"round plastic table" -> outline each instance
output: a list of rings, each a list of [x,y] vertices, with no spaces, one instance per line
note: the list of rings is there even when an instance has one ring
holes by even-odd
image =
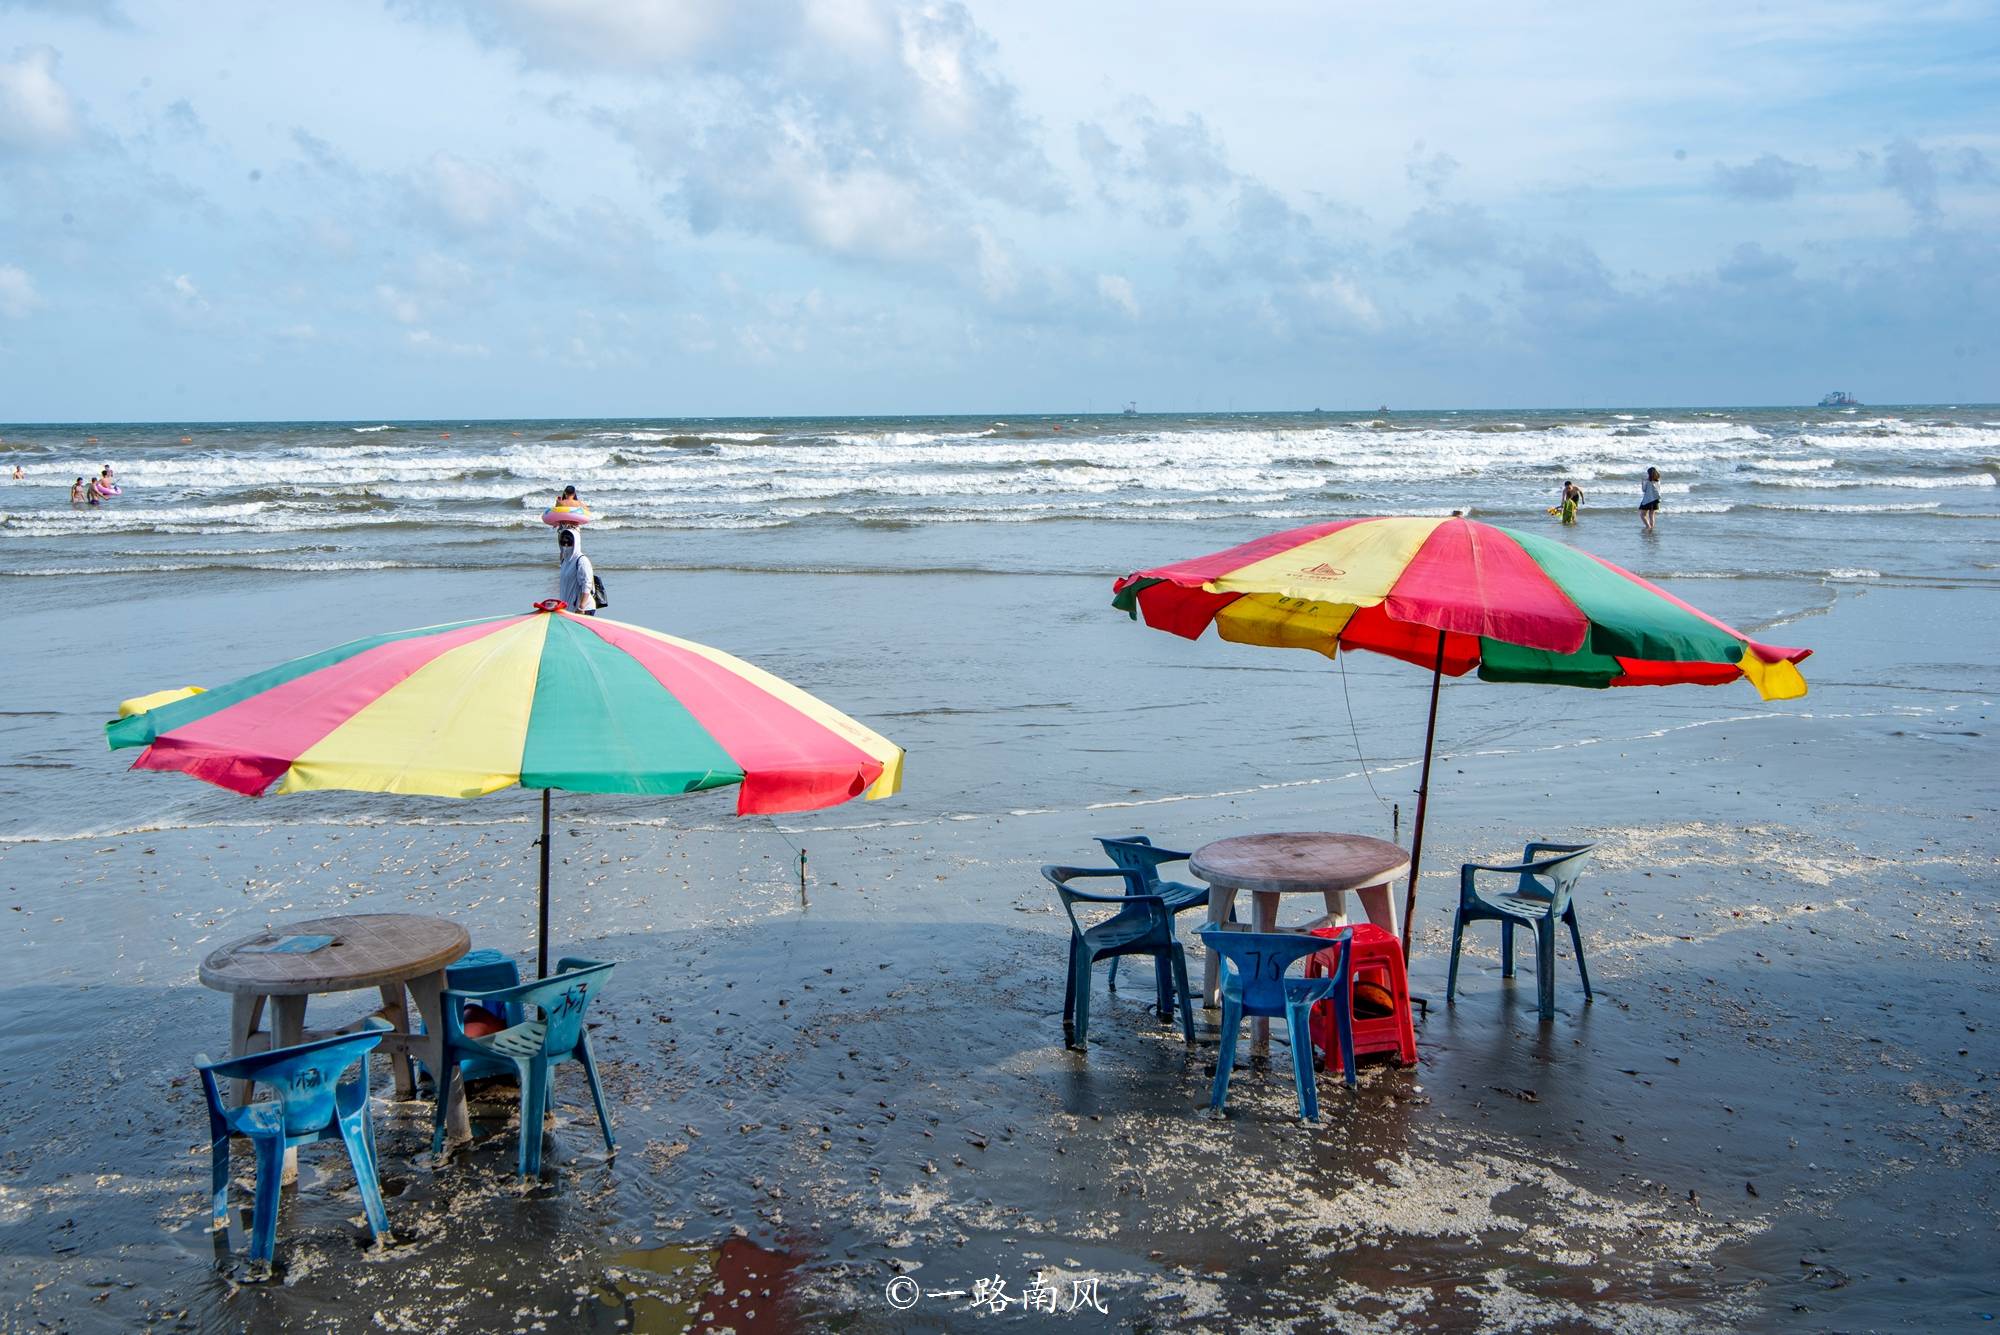
[[[406,1099],[415,1093],[409,1062],[413,1056],[434,1072],[442,1069],[442,996],[446,968],[468,952],[471,938],[463,926],[441,917],[412,914],[355,914],[302,920],[253,934],[213,951],[199,966],[203,985],[232,995],[230,1054],[236,1056],[305,1041],[305,1008],[310,995],[376,989],[383,1003],[379,1014],[393,1027],[380,1046],[391,1054],[397,1092]],[[331,943],[306,952],[260,950],[289,937],[331,936]],[[463,1104],[456,1101],[450,1112],[450,1132],[454,1139],[470,1134]],[[426,1032],[412,1033],[406,996],[413,996]],[[259,1022],[268,1005],[271,1015],[269,1031],[259,1031]],[[245,1085],[237,1090],[238,1103],[249,1094]]]
[[[1279,899],[1283,894],[1321,894],[1327,916],[1307,926],[1346,923],[1345,893],[1357,891],[1370,921],[1400,936],[1391,883],[1409,872],[1409,855],[1395,843],[1363,835],[1322,832],[1288,832],[1231,837],[1205,844],[1190,856],[1189,871],[1209,884],[1208,924],[1226,924],[1238,891],[1250,893],[1253,903],[1252,927],[1259,932],[1275,930]],[[1217,955],[1206,951],[1203,988],[1207,1006],[1217,1005]]]

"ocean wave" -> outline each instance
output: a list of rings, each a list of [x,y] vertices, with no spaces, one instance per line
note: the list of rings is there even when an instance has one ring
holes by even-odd
[[[1996,485],[1996,478],[1990,473],[1933,476],[1885,476],[1865,478],[1780,477],[1755,479],[1752,484],[1758,486],[1809,489],[1843,489],[1868,488],[1924,490],[1969,487],[1988,487]]]
[[[1815,471],[1833,467],[1836,462],[1831,456],[1820,458],[1796,459],[1762,458],[1745,461],[1739,468],[1773,471]]]

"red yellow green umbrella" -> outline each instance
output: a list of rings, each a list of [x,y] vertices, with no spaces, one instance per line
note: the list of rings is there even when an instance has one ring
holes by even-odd
[[[788,683],[722,651],[626,623],[574,615],[549,602],[527,614],[490,617],[364,638],[199,693],[167,692],[130,702],[106,729],[112,748],[144,747],[133,768],[180,771],[244,795],[336,789],[467,798],[514,786],[543,789],[541,939],[547,953],[549,789],[615,794],[673,794],[736,785],[739,815],[787,813],[888,796],[900,787],[903,751],[887,739]]]
[[[1414,909],[1440,679],[1477,670],[1481,679],[1594,687],[1722,683],[1745,679],[1766,699],[1800,698],[1808,688],[1796,665],[1812,651],[1762,644],[1613,563],[1545,537],[1457,518],[1346,518],[1278,533],[1230,549],[1126,576],[1115,583],[1114,605],[1153,626],[1193,639],[1213,624],[1221,638],[1247,644],[1310,649],[1332,657],[1342,649],[1368,649],[1434,670],[1405,916],[1405,954],[1409,948],[1408,916]]]

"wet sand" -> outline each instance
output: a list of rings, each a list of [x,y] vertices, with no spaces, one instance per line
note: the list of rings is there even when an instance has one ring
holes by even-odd
[[[534,895],[529,795],[359,810],[261,803],[202,808],[206,823],[0,846],[11,964],[0,1037],[0,1326],[26,1330],[949,1330],[980,1326],[1181,1330],[1852,1330],[1976,1328],[2000,1309],[1996,1004],[1990,591],[1958,588],[1838,598],[1792,633],[1823,648],[1805,708],[1763,710],[1746,691],[1567,693],[1470,684],[1450,689],[1412,982],[1440,1003],[1457,862],[1510,857],[1529,834],[1601,841],[1579,901],[1596,1000],[1586,1006],[1566,949],[1559,954],[1556,1021],[1536,1023],[1532,966],[1500,979],[1495,928],[1474,934],[1456,1003],[1421,1020],[1415,1070],[1365,1062],[1357,1096],[1324,1079],[1320,1125],[1300,1124],[1285,1062],[1238,1072],[1226,1120],[1204,1112],[1213,1046],[1190,1050],[1148,1014],[1145,986],[1096,995],[1087,1055],[1060,1046],[1065,921],[1034,869],[1044,861],[1093,861],[1089,835],[1140,829],[1182,846],[1256,829],[1335,828],[1387,835],[1390,820],[1346,759],[1235,783],[1238,754],[1278,748],[1301,730],[1282,715],[1248,713],[1225,736],[1195,683],[1287,657],[1201,645],[1073,618],[1083,664],[1101,633],[1132,652],[1135,692],[1176,683],[1190,715],[1135,714],[1037,742],[948,714],[967,684],[920,669],[903,678],[909,723],[841,701],[912,747],[911,798],[769,825],[730,820],[726,796],[632,806],[558,798],[555,942],[623,963],[593,1017],[620,1147],[607,1163],[578,1077],[564,1073],[545,1180],[517,1187],[506,1090],[474,1108],[480,1140],[440,1171],[425,1162],[429,1105],[392,1103],[377,1063],[378,1125],[395,1245],[373,1251],[339,1150],[309,1151],[284,1208],[275,1281],[241,1283],[248,1193],[227,1256],[207,1227],[207,1141],[191,1058],[223,1047],[227,1004],[193,980],[203,953],[266,924],[330,911],[449,912],[483,945],[529,946]],[[1089,745],[1162,761],[1118,788],[1035,778]],[[1011,1297],[1044,1280],[1060,1310],[997,1315],[936,1294],[998,1277]],[[1354,665],[1375,683],[1361,727],[1419,697],[1400,667]],[[940,656],[976,643],[974,612],[926,604]],[[718,618],[736,588],[680,580],[686,619]],[[350,605],[409,584],[331,586],[318,617],[362,616]],[[1286,701],[1330,683],[1324,666],[1258,683]],[[1015,791],[1057,791],[1048,803],[972,799],[1018,764]],[[1956,650],[1915,649],[1918,623],[1955,625]],[[811,907],[799,908],[792,842],[811,849]],[[104,784],[173,784],[99,757]],[[1038,667],[979,664],[980,681],[1035,682]],[[1371,771],[1386,799],[1413,782],[1397,761]],[[1532,718],[1555,705],[1581,721],[1550,732]],[[1066,1310],[1092,1279],[1105,1312]],[[921,1296],[897,1311],[887,1289],[902,1275]],[[309,1024],[364,1008],[316,1001]],[[27,704],[61,692],[44,665]]]

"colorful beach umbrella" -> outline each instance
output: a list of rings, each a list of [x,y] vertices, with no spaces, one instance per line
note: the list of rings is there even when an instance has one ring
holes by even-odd
[[[193,695],[175,692],[106,725],[111,748],[144,747],[133,769],[176,770],[247,796],[332,789],[468,798],[515,786],[542,789],[540,956],[547,957],[550,791],[667,795],[736,785],[739,815],[790,813],[888,796],[900,787],[903,752],[890,741],[794,686],[720,650],[626,623],[571,614],[552,601],[526,614],[489,617],[359,639]]]
[[[1114,605],[1153,626],[1194,640],[1212,624],[1221,638],[1244,644],[1311,649],[1333,658],[1341,649],[1365,649],[1432,669],[1433,679],[1404,920],[1404,956],[1409,952],[1441,678],[1476,671],[1483,680],[1593,687],[1749,682],[1765,699],[1800,698],[1808,688],[1796,665],[1812,651],[1764,645],[1611,562],[1544,537],[1454,517],[1340,519],[1274,534],[1227,550],[1126,576],[1114,585]]]

